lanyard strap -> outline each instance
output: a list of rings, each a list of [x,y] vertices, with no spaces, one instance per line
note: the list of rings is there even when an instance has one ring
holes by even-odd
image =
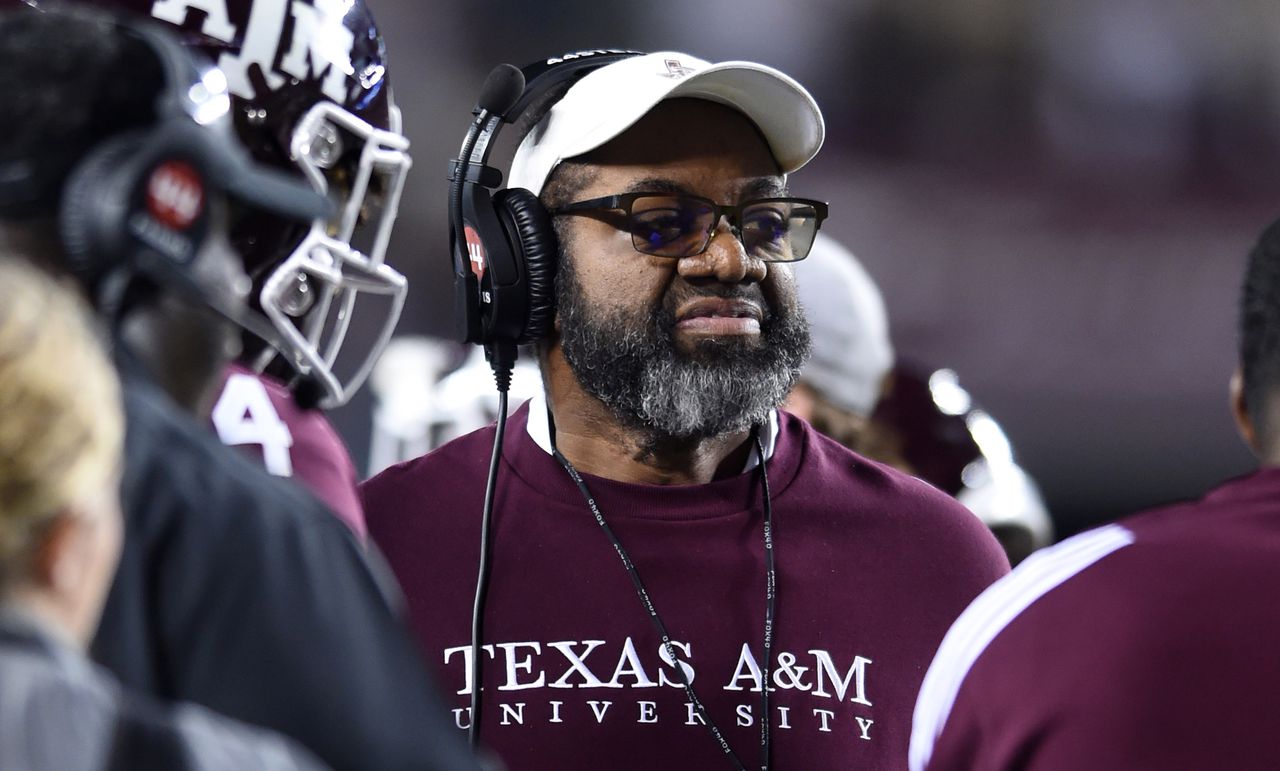
[[[636,567],[607,521],[578,471],[554,444],[554,434],[552,434],[552,448],[554,457],[559,461],[581,492],[597,523],[604,532],[617,552],[660,639],[669,660],[673,662],[688,699],[724,753],[739,771],[746,771],[746,767],[731,748],[727,740],[697,696],[684,667],[679,666],[670,636],[641,580]],[[753,439],[759,458],[759,472],[763,497],[763,535],[766,571],[766,595],[763,646],[764,657],[760,666],[761,704],[760,727],[761,771],[768,771],[770,764],[769,684],[770,680],[776,595],[776,580],[773,544],[771,503],[765,455],[758,426],[753,432]]]

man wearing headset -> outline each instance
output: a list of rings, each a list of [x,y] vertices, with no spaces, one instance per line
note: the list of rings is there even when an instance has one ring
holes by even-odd
[[[125,515],[125,547],[91,653],[128,687],[167,700],[188,700],[289,735],[338,769],[469,768],[463,743],[432,728],[446,721],[407,635],[389,608],[380,584],[348,530],[304,492],[271,477],[220,443],[203,426],[221,368],[236,352],[241,328],[272,334],[246,306],[247,278],[229,240],[231,205],[308,222],[324,213],[325,203],[312,189],[252,162],[234,140],[224,73],[190,56],[165,31],[144,21],[67,6],[9,9],[0,33],[0,113],[11,116],[0,149],[0,240],[51,270],[76,277],[112,335],[123,387],[128,434],[121,494]]]
[[[372,537],[386,554],[408,595],[411,623],[453,702],[456,725],[474,730],[512,769],[773,768],[895,767],[905,762],[910,713],[921,672],[951,620],[973,596],[1008,569],[999,547],[976,518],[932,487],[858,457],[776,408],[793,384],[810,346],[793,281],[827,207],[792,195],[785,178],[817,153],[824,131],[818,106],[798,83],[774,69],[747,62],[709,63],[683,53],[622,54],[578,54],[544,64],[599,58],[602,64],[545,92],[551,108],[518,116],[534,124],[516,152],[508,182],[538,197],[535,208],[518,193],[498,194],[518,225],[551,215],[545,231],[518,228],[526,259],[545,255],[555,263],[555,321],[538,349],[546,393],[513,414],[499,462],[488,546],[492,566],[476,591],[486,473],[496,429],[483,429],[416,460],[393,466],[361,487]],[[477,220],[460,226],[477,273],[496,271],[491,236]],[[487,86],[481,109],[507,111]]]

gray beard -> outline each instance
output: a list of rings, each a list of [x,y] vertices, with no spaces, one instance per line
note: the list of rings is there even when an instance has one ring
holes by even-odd
[[[746,430],[765,421],[795,385],[810,351],[809,327],[798,302],[770,309],[761,323],[760,340],[712,339],[700,341],[692,352],[681,351],[673,338],[676,322],[671,294],[658,310],[598,312],[586,302],[570,258],[565,257],[556,281],[562,348],[567,362],[584,389],[607,406],[620,423],[646,435],[645,446],[702,439]],[[745,290],[706,292],[720,296],[746,296]]]

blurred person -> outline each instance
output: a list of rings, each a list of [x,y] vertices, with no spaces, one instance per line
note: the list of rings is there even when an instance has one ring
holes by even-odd
[[[481,347],[472,347],[459,366],[450,366],[458,355],[458,344],[426,337],[404,336],[392,338],[369,379],[375,398],[372,423],[370,471],[376,473],[391,465],[417,457],[461,436],[494,422],[498,416],[499,400],[493,386],[493,373]],[[535,360],[521,357],[512,370],[509,404],[518,406],[541,392],[543,383]]]
[[[224,77],[150,22],[64,5],[11,11],[0,25],[0,112],[9,116],[0,145],[0,238],[49,269],[76,276],[114,340],[128,425],[122,493],[127,527],[122,559],[92,652],[129,687],[169,700],[186,700],[288,734],[338,769],[470,768],[463,743],[439,729],[447,720],[407,635],[387,603],[392,587],[379,581],[349,530],[305,492],[270,476],[221,444],[203,426],[222,368],[238,348],[241,328],[273,333],[245,303],[248,280],[229,242],[233,204],[243,217],[259,211],[311,223],[327,206],[314,189],[253,162],[233,139]]]
[[[30,771],[157,768],[174,769],[320,769],[310,755],[278,736],[236,724],[190,705],[167,707],[124,691],[108,673],[89,662],[84,652],[95,630],[120,553],[123,530],[118,494],[124,430],[118,380],[93,331],[89,315],[72,292],[6,251],[0,258],[0,496],[0,767]]]
[[[887,313],[880,290],[855,256],[833,239],[820,234],[797,279],[800,297],[810,320],[814,351],[784,407],[809,422],[818,430],[863,455],[918,477],[960,500],[990,528],[1014,565],[1035,550],[1052,542],[1052,523],[1035,484],[1016,462],[1004,431],[988,414],[976,407],[951,370],[929,368],[912,361],[896,361],[889,333]]]
[[[1037,485],[1014,459],[1012,447],[1001,425],[976,405],[952,369],[936,369],[911,360],[899,359],[889,374],[889,391],[879,402],[856,449],[868,456],[922,478],[955,498],[976,514],[992,531],[1014,566],[1053,540],[1053,525]]]
[[[1230,403],[1240,434],[1259,459],[1259,470],[1221,485],[1198,500],[1161,507],[1088,531],[1040,552],[976,599],[949,631],[924,681],[915,713],[910,758],[911,769],[1274,768],[1280,765],[1280,750],[1275,741],[1275,697],[1280,681],[1275,651],[1280,634],[1280,614],[1270,592],[1280,579],[1280,408],[1280,221],[1269,226],[1249,255],[1239,305],[1238,365],[1230,383]]]
[[[408,288],[404,277],[384,261],[410,160],[392,93],[389,65],[381,32],[364,0],[304,4],[278,0],[191,2],[184,0],[100,0],[100,4],[143,14],[174,28],[183,44],[210,57],[226,73],[236,136],[257,161],[289,174],[331,200],[331,210],[305,223],[260,210],[239,219],[230,234],[253,282],[250,304],[264,314],[274,333],[273,346],[257,334],[245,333],[243,350],[228,370],[210,419],[224,443],[242,448],[272,475],[294,479],[318,495],[362,540],[366,529],[356,490],[359,476],[347,448],[323,410],[345,404],[364,381],[396,324]],[[344,347],[353,323],[375,330],[372,343],[353,353]]]
[[[827,210],[822,202],[790,197],[786,177],[816,155],[825,132],[819,108],[804,88],[778,70],[746,61],[712,64],[686,54],[589,51],[548,58],[515,77],[500,67],[484,89],[466,146],[492,148],[499,117],[528,128],[511,164],[507,191],[465,182],[501,177],[480,150],[456,170],[453,191],[472,201],[453,222],[457,275],[482,279],[462,309],[499,314],[502,237],[515,246],[530,284],[519,339],[536,340],[545,391],[512,414],[507,440],[497,448],[497,425],[482,429],[378,475],[361,486],[372,535],[406,589],[412,626],[440,678],[455,695],[455,722],[514,769],[763,768],[893,767],[904,764],[910,711],[923,669],[953,617],[1008,566],[990,533],[956,502],[918,480],[863,460],[776,408],[791,387],[810,346],[793,279]],[[500,369],[515,340],[494,335],[485,350]],[[497,469],[491,522],[483,516],[490,456]]]

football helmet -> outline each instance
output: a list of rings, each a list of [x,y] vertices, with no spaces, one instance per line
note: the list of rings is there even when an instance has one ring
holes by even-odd
[[[1016,463],[1011,445],[1002,427],[973,401],[953,370],[931,368],[909,360],[899,360],[891,371],[892,389],[878,404],[870,422],[865,446],[857,448],[867,455],[914,474],[956,498],[978,516],[992,530],[1014,564],[1053,541],[1053,525],[1043,499],[1032,478]]]
[[[171,26],[186,46],[203,51],[226,75],[236,133],[253,157],[301,176],[334,204],[330,216],[300,226],[259,210],[241,211],[232,235],[254,282],[254,299],[289,350],[280,351],[293,369],[322,388],[320,406],[343,405],[364,381],[395,327],[407,292],[406,279],[384,261],[410,159],[391,91],[383,40],[364,0],[98,0],[98,5],[135,11]],[[371,309],[377,309],[375,341],[366,354],[338,358],[358,305],[365,326]],[[252,363],[262,370],[276,357],[272,349],[255,354]]]

